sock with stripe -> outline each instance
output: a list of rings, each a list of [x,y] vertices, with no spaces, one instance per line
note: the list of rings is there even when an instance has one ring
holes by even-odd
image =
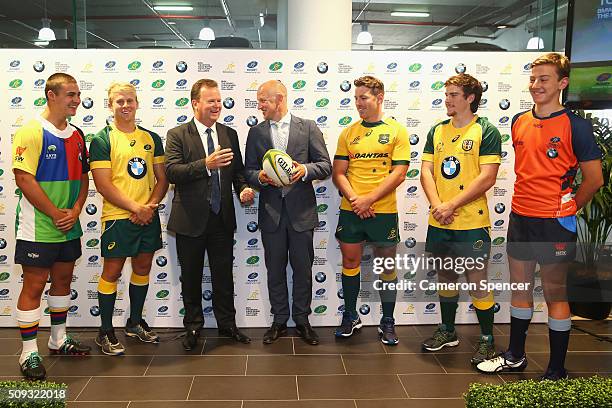
[[[56,350],[60,348],[64,343],[66,339],[66,324],[67,314],[70,304],[70,295],[59,296],[49,295],[47,300],[51,319],[51,333],[48,344],[49,348]]]
[[[22,364],[32,352],[38,352],[37,341],[37,334],[41,312],[40,306],[36,309],[26,311],[17,309],[16,310],[16,316],[20,330],[22,341],[22,351],[19,360],[19,364]]]
[[[138,275],[132,272],[129,288],[130,308],[130,320],[132,324],[139,324],[142,319],[142,313],[149,285],[149,275]]]

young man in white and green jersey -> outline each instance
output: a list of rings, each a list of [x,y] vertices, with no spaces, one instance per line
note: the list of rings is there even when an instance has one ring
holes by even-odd
[[[488,279],[486,265],[490,249],[490,223],[486,192],[494,185],[501,160],[501,137],[499,131],[485,119],[476,115],[483,90],[478,80],[467,74],[459,74],[448,79],[445,84],[445,101],[448,119],[437,124],[428,133],[422,160],[421,182],[431,207],[426,244],[426,250],[439,260],[446,257],[457,258],[473,258],[475,267],[465,269],[467,281],[476,284],[477,290],[470,291],[473,305],[477,315],[481,330],[478,346],[471,362],[476,364],[496,354],[493,343],[494,302],[492,293],[481,289],[481,281]],[[454,347],[459,344],[454,325],[459,296],[458,290],[439,290],[442,323],[431,337],[422,343],[423,350],[436,351],[448,346]],[[439,282],[454,283],[462,273],[437,265]]]
[[[117,291],[117,283],[127,257],[131,258],[132,271],[129,284],[130,315],[125,327],[125,334],[147,343],[159,343],[159,338],[142,317],[143,308],[148,289],[149,276],[155,251],[162,247],[161,228],[157,207],[165,195],[169,186],[164,169],[165,155],[161,138],[156,134],[136,125],[137,96],[134,86],[128,83],[113,83],[108,89],[108,103],[115,121],[97,133],[90,145],[91,167],[97,189],[104,198],[102,215],[103,229],[101,240],[102,255],[104,259],[103,271],[98,283],[98,297],[101,319],[101,327],[96,342],[104,353],[110,355],[123,354],[124,348],[115,335],[112,320]]]
[[[342,287],[345,306],[341,325],[335,331],[336,337],[349,337],[362,326],[356,306],[360,285],[360,265],[364,242],[375,245],[375,257],[395,258],[396,244],[400,240],[395,190],[404,181],[410,159],[410,146],[406,128],[393,119],[383,115],[384,85],[379,79],[369,76],[365,76],[355,80],[355,103],[361,120],[343,130],[339,137],[333,165],[333,181],[343,196],[341,205],[336,237],[339,241],[342,254]],[[388,268],[380,275],[381,285],[380,295],[383,313],[378,330],[383,344],[396,345],[399,341],[395,329],[394,310],[396,299],[395,285],[397,278],[395,268]]]

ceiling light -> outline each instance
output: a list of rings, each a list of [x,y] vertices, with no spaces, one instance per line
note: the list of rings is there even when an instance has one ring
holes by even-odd
[[[507,25],[499,25],[498,24],[497,29],[505,29],[510,27]]]
[[[369,33],[368,28],[368,23],[366,22],[362,22],[361,25],[361,31],[358,35],[356,40],[357,44],[364,45],[368,45],[373,43],[373,39],[371,33]]]
[[[168,21],[167,24],[170,25],[176,25],[176,22],[172,21]]]
[[[530,38],[525,49],[532,50],[544,49],[544,43],[542,38],[537,36],[533,36],[535,37]]]
[[[190,6],[178,6],[174,5],[176,6],[154,6],[153,9],[157,11],[192,11],[194,7]]]
[[[49,41],[34,41],[34,45],[39,46],[47,46],[49,43]]]
[[[398,17],[429,17],[431,13],[425,12],[413,12],[393,11],[395,12],[391,12],[391,16]]]
[[[215,40],[215,34],[212,28],[211,28],[207,25],[206,25],[200,30],[198,40],[209,41]]]
[[[425,46],[424,50],[436,51],[440,51],[447,50],[448,47],[446,46],[431,45],[426,47]]]
[[[56,40],[56,37],[54,32],[50,27],[50,20],[43,17],[42,22],[42,27],[39,31],[38,39],[42,41],[52,41]]]

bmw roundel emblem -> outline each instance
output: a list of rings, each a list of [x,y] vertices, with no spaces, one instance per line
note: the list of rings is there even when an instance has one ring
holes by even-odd
[[[507,99],[502,99],[499,103],[499,107],[503,110],[507,110],[510,106],[510,101]]]
[[[253,232],[257,231],[258,227],[258,224],[254,221],[252,221],[247,224],[247,229],[249,232]]]
[[[321,283],[323,283],[326,279],[326,274],[323,272],[318,272],[315,274],[315,278],[316,282]]]
[[[97,212],[97,208],[94,203],[93,205],[92,203],[86,206],[86,213],[89,215],[93,215]]]
[[[147,167],[146,162],[143,158],[135,157],[128,161],[127,170],[130,176],[136,179],[140,179],[145,176],[147,172]]]
[[[87,97],[82,100],[82,105],[85,109],[89,109],[93,107],[93,101],[91,98]]]
[[[459,74],[465,73],[467,68],[466,68],[465,64],[461,63],[455,67],[455,71],[458,75]]]
[[[340,85],[340,89],[344,92],[348,92],[351,88],[351,84],[348,80],[344,80]]]
[[[226,97],[223,102],[223,106],[227,109],[230,109],[234,107],[235,103],[234,99],[230,97]]]
[[[184,73],[187,69],[187,63],[184,61],[178,61],[176,65],[176,70],[180,73]]]
[[[414,145],[418,144],[419,140],[419,136],[416,134],[411,134],[409,137],[410,144],[413,145]]]
[[[317,71],[322,74],[327,72],[328,70],[328,64],[325,62],[320,62],[317,66]]]
[[[483,81],[479,84],[481,84],[482,90],[484,92],[486,92],[488,89],[488,83],[485,81]]]
[[[405,240],[405,245],[407,248],[411,248],[415,247],[416,243],[416,239],[412,237],[410,237]]]
[[[253,116],[249,116],[246,120],[247,125],[250,127],[257,125],[258,121],[257,117]]]
[[[95,317],[99,316],[100,315],[100,311],[98,306],[92,306],[90,309],[90,314]]]
[[[460,162],[455,156],[450,156],[445,158],[442,162],[441,167],[441,173],[444,178],[449,179],[453,179],[459,174],[460,170]]]
[[[549,148],[546,153],[547,155],[550,159],[554,159],[558,157],[558,153],[557,149],[553,148]]]
[[[502,214],[505,210],[505,205],[502,203],[497,203],[494,208],[495,212],[499,214]]]
[[[370,306],[366,304],[364,304],[359,308],[359,312],[363,315],[365,315],[369,314],[370,310]]]
[[[40,73],[41,72],[45,69],[45,65],[42,61],[38,61],[33,64],[33,68],[35,71]]]

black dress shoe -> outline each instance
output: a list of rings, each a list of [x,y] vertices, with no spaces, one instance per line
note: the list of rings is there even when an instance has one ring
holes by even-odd
[[[194,349],[197,345],[199,336],[201,334],[197,331],[193,330],[187,330],[185,335],[182,341],[182,344],[185,351],[190,351]]]
[[[265,333],[263,339],[263,344],[271,344],[278,339],[278,338],[287,334],[287,325],[284,323],[278,323],[274,322],[270,328]]]
[[[296,330],[298,334],[307,344],[314,345],[319,345],[319,337],[308,322],[304,324],[296,324]]]
[[[236,326],[226,328],[219,328],[218,331],[219,335],[231,338],[236,341],[244,344],[248,344],[251,342],[251,338],[246,335],[239,330]]]

